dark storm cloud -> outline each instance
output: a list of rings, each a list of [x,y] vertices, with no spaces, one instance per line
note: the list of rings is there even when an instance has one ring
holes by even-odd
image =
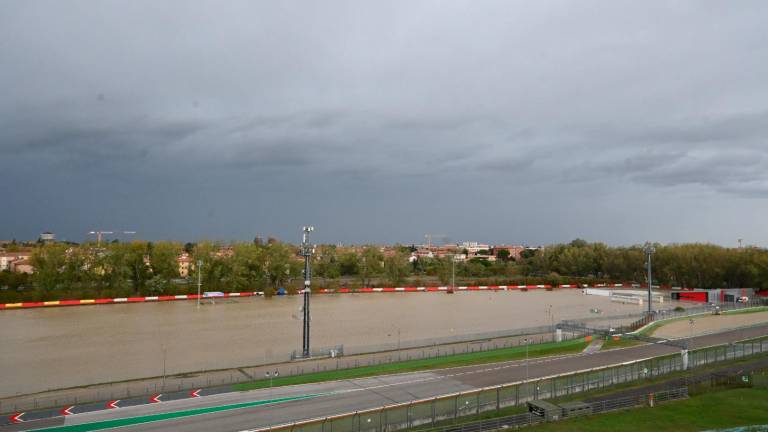
[[[586,136],[592,140],[601,140],[604,144],[594,146],[601,149],[591,161],[583,162],[568,172],[567,180],[588,181],[594,172],[618,176],[636,182],[655,186],[668,187],[690,184],[702,185],[720,193],[751,197],[768,197],[768,173],[764,168],[768,158],[768,147],[765,142],[768,135],[768,112],[761,111],[734,115],[712,116],[695,120],[680,120],[677,124],[636,126],[622,130],[614,127],[594,128]]]
[[[6,199],[0,215],[0,237],[31,237],[48,228],[76,239],[97,224],[106,229],[121,224],[158,238],[250,238],[255,232],[293,238],[297,227],[312,222],[327,242],[419,241],[425,232],[444,232],[454,238],[539,244],[581,236],[616,243],[656,240],[728,242],[743,236],[768,245],[768,232],[759,216],[768,210],[768,88],[767,3],[658,2],[513,2],[491,0],[439,2],[227,2],[9,1],[0,5],[0,193]],[[737,219],[723,208],[744,207]],[[590,208],[620,209],[595,213]]]

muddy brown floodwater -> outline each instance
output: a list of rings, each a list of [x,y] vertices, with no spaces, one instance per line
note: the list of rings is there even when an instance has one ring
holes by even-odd
[[[141,378],[175,373],[226,368],[285,361],[291,352],[301,348],[301,296],[270,298],[245,298],[205,304],[198,310],[192,301],[0,311],[0,397],[98,383]],[[583,295],[580,290],[556,290],[552,291],[437,293],[413,293],[318,295],[312,297],[312,347],[326,347],[343,344],[346,348],[397,343],[398,333],[402,342],[546,325],[553,321],[594,316],[589,309],[600,308],[604,315],[617,315],[643,311],[642,306],[613,303],[605,297]],[[672,307],[676,304],[665,303],[663,307]]]
[[[675,338],[695,336],[721,330],[737,328],[753,325],[762,324],[768,322],[768,312],[755,312],[753,313],[729,314],[697,316],[687,319],[670,322],[659,327],[652,333],[654,336],[662,338]]]

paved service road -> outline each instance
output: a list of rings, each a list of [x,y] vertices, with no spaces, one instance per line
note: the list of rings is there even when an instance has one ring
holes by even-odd
[[[119,418],[132,417],[271,399],[315,395],[304,399],[235,409],[157,422],[121,427],[124,431],[238,431],[345,413],[489,386],[525,380],[525,361],[516,360],[507,362],[359,379],[232,393],[96,412],[73,415],[67,417],[0,428],[0,432],[23,430],[64,425],[72,425]],[[679,352],[679,348],[662,344],[650,344],[602,352],[535,359],[529,362],[528,373],[531,379],[603,366]],[[692,348],[722,344],[753,337],[768,335],[768,325],[697,337],[692,340]]]

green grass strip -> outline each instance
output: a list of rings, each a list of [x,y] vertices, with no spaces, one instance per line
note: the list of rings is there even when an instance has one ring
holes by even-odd
[[[280,377],[272,381],[272,386],[282,386],[367,377],[372,376],[453,367],[499,362],[525,358],[526,354],[525,345],[481,352],[460,354],[427,359],[411,360],[392,363],[329,371],[311,373],[300,375]],[[581,352],[589,344],[582,338],[567,341],[530,345],[528,354],[530,358]],[[234,390],[250,390],[270,387],[270,380],[259,380],[253,382],[233,385]]]
[[[687,400],[668,402],[652,408],[642,408],[589,416],[527,428],[527,430],[538,432],[583,432],[606,431],[649,432],[679,432],[708,430],[742,426],[768,424],[768,389],[760,388],[717,391],[699,396],[694,396]]]
[[[73,425],[68,425],[42,429],[38,429],[42,431],[81,432],[102,430],[107,429],[162,421],[193,416],[212,413],[278,403],[317,397],[323,394],[311,394],[301,396],[289,397],[234,404],[202,408],[141,416],[100,421],[96,422]]]

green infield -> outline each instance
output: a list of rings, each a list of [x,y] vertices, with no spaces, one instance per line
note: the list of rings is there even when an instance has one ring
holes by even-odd
[[[634,432],[673,432],[698,431],[743,426],[768,424],[768,388],[745,388],[710,392],[684,400],[665,403],[652,408],[643,408],[605,414],[596,415],[531,427],[531,431],[542,432],[572,431],[581,432],[612,431],[616,430]]]
[[[472,353],[459,354],[427,359],[413,360],[354,368],[320,372],[293,376],[282,376],[272,380],[272,386],[282,386],[320,382],[408,372],[472,365],[522,359],[526,358],[526,346],[517,346],[509,348]],[[588,344],[582,337],[574,340],[533,345],[529,346],[528,354],[530,358],[577,353],[582,351]],[[237,390],[249,390],[270,387],[270,380],[259,380],[253,382],[234,385],[233,388]]]

